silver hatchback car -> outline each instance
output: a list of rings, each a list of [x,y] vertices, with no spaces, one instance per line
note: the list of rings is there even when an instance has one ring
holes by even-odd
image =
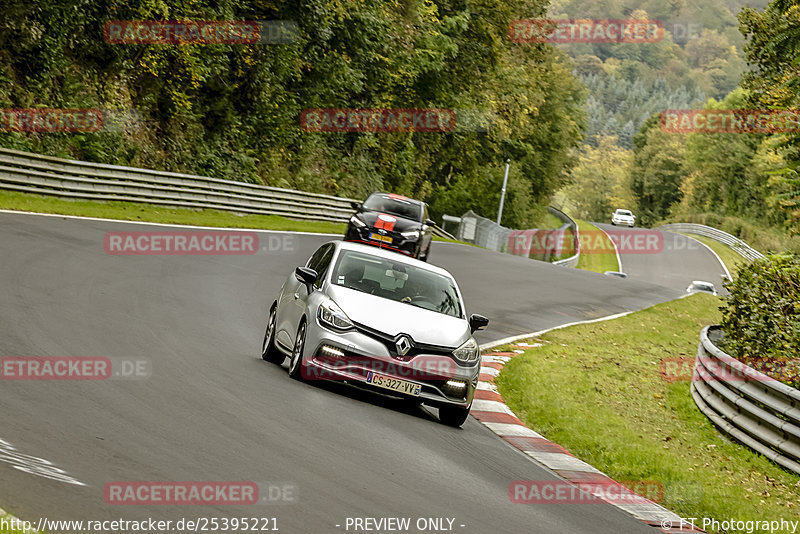
[[[262,359],[279,364],[290,357],[289,374],[292,378],[307,380],[335,380],[383,394],[437,407],[441,422],[453,426],[461,426],[468,416],[479,377],[480,349],[472,333],[487,327],[488,319],[479,315],[467,316],[460,291],[453,277],[446,270],[378,248],[344,241],[331,241],[321,246],[306,263],[289,276],[272,304],[262,347]]]

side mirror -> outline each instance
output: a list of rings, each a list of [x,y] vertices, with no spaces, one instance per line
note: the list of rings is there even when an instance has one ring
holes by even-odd
[[[317,280],[318,275],[316,271],[312,269],[305,267],[297,267],[295,271],[295,278],[300,282],[305,284],[308,290],[309,294],[312,292],[312,286]]]
[[[350,204],[352,208],[358,211],[361,211],[363,205],[355,201],[351,201]]]
[[[476,314],[472,314],[469,318],[469,324],[471,332],[473,333],[476,331],[485,329],[489,323],[489,319],[481,315]]]
[[[431,219],[425,219],[425,224],[431,227],[436,227],[437,225],[435,221]]]

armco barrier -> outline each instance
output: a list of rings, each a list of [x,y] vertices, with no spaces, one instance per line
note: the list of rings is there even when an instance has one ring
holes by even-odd
[[[567,215],[561,211],[551,206],[547,208],[550,213],[560,219],[565,224],[558,230],[563,232],[570,228],[574,235],[574,249],[576,252],[573,256],[553,262],[554,264],[572,267],[576,267],[579,261],[580,255],[580,237],[577,223]]]
[[[572,231],[573,247],[575,254],[567,258],[551,262],[554,264],[572,267],[576,267],[579,259],[580,251],[580,240],[577,224],[568,216],[556,208],[548,207],[548,211],[564,223],[559,229],[549,230],[532,229],[523,231],[513,230],[500,225],[493,221],[478,215],[471,210],[458,218],[445,215],[448,220],[458,220],[459,226],[457,233],[458,239],[494,251],[518,255],[521,253],[509,244],[514,240],[514,234],[525,233],[549,233],[554,234],[553,247],[547,250],[543,258],[535,258],[549,261],[552,257],[560,254],[565,232]],[[522,255],[527,256],[531,251],[525,250]]]
[[[691,389],[692,396],[699,409],[724,433],[780,465],[800,475],[800,392],[747,366],[716,347],[713,342],[721,339],[722,331],[719,326],[704,327],[701,332]]]
[[[737,237],[715,228],[699,224],[689,223],[676,223],[658,226],[657,229],[675,232],[696,234],[710,238],[727,245],[742,256],[751,261],[764,257],[764,255],[751,247],[746,243]]]
[[[137,202],[177,207],[208,208],[250,214],[277,215],[295,219],[340,222],[347,222],[353,212],[350,203],[353,199],[193,175],[71,160],[0,148],[0,188],[10,190],[80,199]],[[448,233],[435,226],[434,233],[439,236],[454,238]]]

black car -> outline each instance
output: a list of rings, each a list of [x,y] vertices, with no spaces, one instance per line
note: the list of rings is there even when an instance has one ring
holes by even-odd
[[[429,218],[427,205],[423,202],[395,194],[375,192],[361,204],[353,202],[351,206],[358,211],[350,218],[344,240],[348,241],[359,242],[394,250],[424,261],[428,259],[432,237],[432,229],[436,223]]]

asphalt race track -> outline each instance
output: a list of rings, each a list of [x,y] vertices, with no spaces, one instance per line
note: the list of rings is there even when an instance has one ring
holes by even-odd
[[[713,283],[718,292],[723,292],[721,276],[726,273],[712,252],[699,242],[682,235],[670,232],[660,232],[664,242],[659,243],[660,253],[654,254],[646,247],[639,249],[632,247],[623,248],[620,253],[623,270],[633,280],[642,280],[684,291],[693,280],[701,280]],[[608,224],[593,223],[611,235],[617,235],[618,241],[624,235],[634,235],[640,232],[651,233],[653,230],[622,228]]]
[[[209,517],[274,517],[282,533],[343,533],[346,517],[454,517],[453,531],[469,534],[504,533],[645,533],[653,530],[608,504],[520,505],[509,502],[508,487],[513,480],[550,480],[554,477],[470,418],[461,430],[439,425],[431,413],[339,386],[302,384],[288,378],[286,369],[262,361],[259,356],[267,309],[285,277],[330,236],[262,233],[262,242],[287,235],[281,246],[252,256],[112,256],[103,251],[104,234],[109,231],[160,230],[156,227],[0,212],[0,356],[103,356],[148,361],[153,373],[147,379],[91,381],[0,381],[0,436],[20,453],[45,459],[86,485],[80,486],[44,478],[13,468],[0,450],[0,505],[24,519],[171,519]],[[622,280],[453,244],[433,243],[431,261],[452,271],[459,282],[470,312],[483,313],[493,321],[478,339],[483,342],[578,320],[638,309],[679,296],[686,284],[667,275],[672,263],[650,283],[632,260],[623,259],[631,278]],[[114,506],[104,503],[103,486],[114,481],[249,481],[295,488],[294,502],[233,507]],[[714,270],[704,250],[680,252],[681,280]]]

